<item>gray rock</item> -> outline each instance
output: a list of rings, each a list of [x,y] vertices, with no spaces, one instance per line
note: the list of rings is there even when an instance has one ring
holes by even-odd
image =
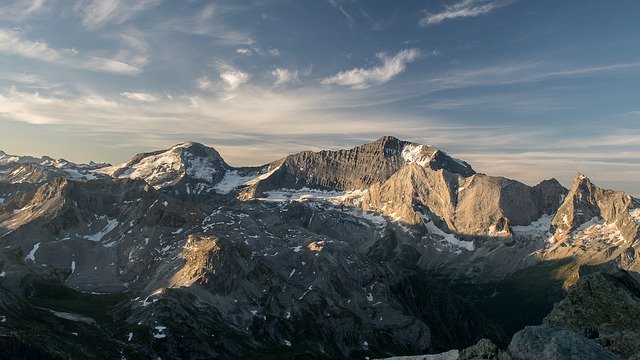
[[[626,271],[605,266],[600,269],[610,269],[605,272],[592,272],[594,267],[581,267],[580,273],[584,274],[569,291],[566,298],[555,305],[551,313],[545,318],[544,322],[567,328],[577,332],[589,330],[586,335],[597,336],[598,342],[610,350],[626,358],[636,353],[640,353],[640,284]]]
[[[509,354],[502,350],[490,340],[486,339],[481,339],[477,344],[470,347],[461,351],[458,360],[478,360],[482,359],[497,360],[512,360]]]
[[[613,360],[620,359],[620,357],[601,347],[593,341],[589,340],[570,330],[550,325],[543,325],[539,326],[529,326],[515,334],[507,350],[514,360],[536,360],[540,359],[553,360]]]

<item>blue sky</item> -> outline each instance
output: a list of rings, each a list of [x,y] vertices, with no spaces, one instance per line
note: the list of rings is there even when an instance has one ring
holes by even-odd
[[[137,152],[163,148],[188,139],[215,146],[232,165],[257,165],[300,150],[350,147],[386,134],[431,144],[471,163],[478,171],[515,178],[532,184],[553,176],[569,186],[574,173],[583,172],[600,185],[640,195],[640,1],[473,0],[423,1],[292,0],[216,1],[120,0],[0,1],[0,149],[14,154],[49,155],[79,161],[124,162]]]

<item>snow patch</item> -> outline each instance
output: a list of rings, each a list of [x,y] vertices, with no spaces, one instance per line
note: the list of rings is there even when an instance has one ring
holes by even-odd
[[[431,156],[426,156],[422,153],[426,146],[422,145],[407,144],[404,147],[401,154],[402,158],[409,164],[414,163],[424,167],[424,166],[428,165],[431,160]]]
[[[459,248],[463,248],[469,251],[475,250],[475,246],[473,241],[464,241],[459,239],[453,234],[446,233],[436,226],[431,220],[427,218],[423,218],[423,221],[429,233],[433,235],[437,235],[442,237],[448,243]]]
[[[633,217],[636,222],[636,223],[640,224],[640,208],[636,208],[629,211],[630,216]]]
[[[80,170],[69,168],[63,170],[67,175],[68,178],[74,180],[95,180],[98,178],[95,174],[88,172],[81,172]]]
[[[113,176],[116,172],[120,172],[119,178],[143,179],[149,183],[154,185],[154,188],[158,189],[175,184],[183,177],[182,171],[183,169],[183,164],[178,152],[171,149],[156,155],[151,155],[143,158],[138,162],[129,166],[126,164],[99,169],[98,171]]]
[[[38,249],[40,245],[40,241],[39,243],[35,244],[33,248],[25,258],[25,262],[26,260],[30,260],[34,262],[35,264],[35,254]]]
[[[226,171],[221,181],[217,183],[214,187],[215,191],[220,194],[226,194],[250,181],[256,177],[258,173],[241,174],[236,170],[230,170]]]
[[[551,226],[551,222],[554,216],[547,214],[543,214],[539,219],[534,221],[528,225],[520,226],[512,226],[511,229],[516,233],[531,234],[535,234],[544,233],[549,230],[550,226]]]
[[[166,338],[166,334],[165,333],[166,327],[164,326],[155,326],[156,331],[153,335],[154,338],[159,339]]]
[[[114,219],[108,219],[104,216],[100,218],[102,219],[106,219],[107,223],[103,229],[97,233],[90,235],[84,237],[85,239],[97,242],[101,241],[103,237],[114,229],[119,225],[118,221]]]
[[[187,175],[200,180],[211,181],[213,177],[218,171],[215,164],[213,163],[212,159],[199,157],[200,158],[190,159],[188,162],[187,171]]]

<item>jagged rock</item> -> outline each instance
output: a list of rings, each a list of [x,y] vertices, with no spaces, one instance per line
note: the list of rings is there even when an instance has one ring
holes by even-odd
[[[574,258],[581,264],[594,264],[603,263],[614,260],[620,267],[638,272],[640,268],[640,256],[638,252],[640,245],[640,201],[621,191],[605,190],[595,186],[585,175],[579,174],[574,178],[572,187],[554,217],[551,223],[553,235],[549,240],[547,249],[541,253],[545,259]]]
[[[550,325],[541,325],[539,326],[528,326],[521,331],[515,334],[508,348],[508,352],[514,360],[536,360],[540,359],[557,360],[615,360],[620,358],[618,356],[600,346],[594,341],[587,339],[576,333],[566,329]]]
[[[417,355],[413,356],[402,356],[392,357],[381,359],[376,360],[457,360],[459,355],[458,350],[450,350],[450,351],[438,354]]]
[[[526,225],[540,218],[545,212],[555,210],[564,191],[556,180],[548,180],[544,184],[534,187],[530,187],[517,181],[478,174],[468,177],[464,177],[444,169],[435,170],[415,164],[411,164],[401,169],[385,182],[373,185],[365,193],[360,201],[363,210],[377,211],[405,224],[414,225],[433,221],[445,232],[468,238],[485,237],[503,238],[505,243],[512,243],[513,237],[511,226]],[[553,205],[551,198],[557,199]]]
[[[477,344],[463,350],[460,353],[458,360],[478,360],[482,359],[499,360],[511,360],[511,356],[509,354],[502,350],[490,340],[486,339],[481,339]]]
[[[580,332],[587,330],[589,336],[601,339],[602,344],[608,349],[626,358],[640,352],[640,285],[627,271],[609,268],[606,272],[590,270],[581,270],[582,275],[575,286],[570,289],[566,298],[555,305],[553,311],[544,319],[546,323],[562,326]]]
[[[307,151],[288,156],[271,164],[268,168],[273,169],[269,176],[255,183],[248,188],[244,197],[260,197],[270,190],[311,188],[325,190],[350,190],[365,189],[374,184],[388,179],[403,166],[413,163],[433,169],[447,169],[451,172],[466,176],[470,176],[476,172],[465,162],[453,158],[435,147],[403,141],[391,136],[385,136],[375,141],[351,149],[331,151],[325,150],[318,152]]]

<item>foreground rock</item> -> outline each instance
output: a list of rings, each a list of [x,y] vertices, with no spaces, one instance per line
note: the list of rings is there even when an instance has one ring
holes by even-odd
[[[620,358],[618,356],[603,348],[597,342],[588,339],[572,331],[552,325],[543,325],[539,326],[530,326],[517,333],[514,336],[508,348],[508,352],[514,360],[536,360],[540,359],[555,360],[615,360]]]
[[[507,351],[503,351],[490,340],[482,339],[475,345],[460,351],[454,350],[444,353],[433,355],[423,355],[404,357],[393,357],[385,360],[479,360],[483,359],[498,360],[537,360],[541,359],[550,360],[616,360],[621,358],[602,347],[598,342],[586,338],[570,330],[550,325],[542,325],[540,326],[529,326],[514,335]]]
[[[614,268],[606,272],[598,271],[591,274],[588,268],[582,268],[583,275],[564,300],[556,304],[553,310],[545,319],[546,323],[562,326],[584,334],[586,336],[596,339],[608,349],[626,358],[634,356],[640,357],[640,285],[628,272]]]

